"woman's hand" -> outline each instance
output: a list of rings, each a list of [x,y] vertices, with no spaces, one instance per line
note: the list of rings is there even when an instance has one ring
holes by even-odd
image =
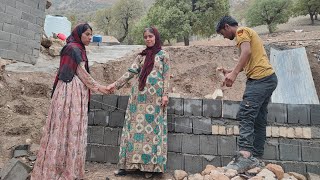
[[[169,101],[168,96],[164,96],[162,97],[162,101],[161,105],[162,107],[166,107],[167,106]]]
[[[104,94],[110,94],[110,92],[107,88],[107,86],[100,86],[98,89],[98,91]]]
[[[115,89],[116,89],[115,85],[115,81],[114,83],[110,84],[106,87],[107,89],[110,93],[114,93]]]

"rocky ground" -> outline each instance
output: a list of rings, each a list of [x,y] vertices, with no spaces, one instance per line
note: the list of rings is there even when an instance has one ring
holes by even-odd
[[[0,60],[0,169],[4,167],[12,155],[12,151],[16,145],[25,144],[27,143],[31,145],[31,153],[36,153],[41,136],[41,129],[45,121],[50,101],[50,97],[51,89],[55,74],[55,67],[50,71],[45,72],[41,71],[37,72],[14,72],[5,70],[5,66],[13,61]],[[198,98],[202,98],[213,93],[216,89],[221,88],[220,75],[215,71],[218,66],[233,67],[237,62],[238,54],[238,50],[232,46],[233,42],[217,37],[213,39],[192,42],[190,47],[185,47],[177,45],[163,48],[171,55],[171,86],[175,96]],[[310,65],[313,77],[319,97],[320,89],[320,60],[320,33],[319,26],[312,27],[303,25],[296,28],[306,27],[307,30],[299,33],[292,30],[285,32],[280,32],[269,35],[267,34],[261,36],[266,43],[281,48],[306,47]],[[123,58],[103,64],[95,63],[91,68],[92,76],[98,81],[104,84],[112,83],[124,73],[130,64],[135,55],[134,53]],[[103,179],[107,176],[114,180],[113,171],[117,168],[113,165],[87,163],[87,179]],[[224,95],[223,99],[232,100],[241,100],[245,84],[245,76],[241,73],[232,88],[222,88]],[[132,175],[119,179],[143,179],[142,175]],[[172,174],[168,173],[161,177],[157,177],[154,179],[173,179]],[[120,94],[128,94],[129,85],[115,93]],[[54,61],[45,54],[41,54],[42,61]],[[211,170],[209,174],[205,174],[210,180]],[[217,171],[223,174],[222,170],[218,168]]]

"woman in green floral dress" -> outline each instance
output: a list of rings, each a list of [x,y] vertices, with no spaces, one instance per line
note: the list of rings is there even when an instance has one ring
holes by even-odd
[[[126,112],[126,116],[121,138],[119,158],[119,171],[116,172],[117,175],[125,175],[127,171],[134,170],[138,170],[151,173],[156,172],[164,173],[166,169],[167,155],[167,111],[169,84],[169,55],[165,51],[161,49],[160,35],[155,27],[145,29],[144,34],[144,40],[147,47],[135,59],[133,63],[126,73],[122,77],[112,84],[108,85],[109,90],[119,89],[127,83],[130,79],[134,80]]]

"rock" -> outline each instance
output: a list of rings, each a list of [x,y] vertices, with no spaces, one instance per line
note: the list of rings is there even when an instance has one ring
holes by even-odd
[[[223,93],[221,89],[216,89],[213,94],[209,94],[204,97],[207,99],[222,99],[223,97]]]
[[[265,178],[270,177],[275,178],[276,176],[273,172],[267,169],[263,169],[262,171],[257,174],[257,176],[260,176]]]
[[[38,156],[30,156],[27,158],[31,161],[35,161],[37,157]]]
[[[29,173],[31,170],[31,168],[29,166],[14,158],[9,161],[9,163],[2,170],[0,174],[0,179],[3,180],[24,180],[28,178]]]
[[[212,178],[212,180],[230,180],[226,175],[222,174],[210,174],[210,178]]]
[[[205,169],[205,171],[204,169],[201,173],[201,175],[206,176],[204,175],[208,175],[212,172],[211,171],[216,169],[216,167],[212,165],[207,165]]]
[[[26,144],[28,145],[32,144],[32,140],[30,139],[26,139]]]
[[[310,180],[319,180],[320,178],[320,176],[316,174],[312,173],[307,173],[307,179]]]
[[[297,180],[294,176],[290,176],[288,177],[283,178],[280,180]]]
[[[231,169],[227,169],[225,173],[225,174],[228,178],[232,178],[236,176],[238,174],[236,170]]]
[[[231,179],[232,180],[244,180],[246,179],[240,176],[236,176]]]
[[[256,176],[254,177],[253,177],[247,180],[264,180],[264,177],[260,176]]]
[[[197,173],[197,174],[190,175],[188,178],[188,180],[203,180],[204,178],[201,174]]]
[[[30,147],[30,152],[33,154],[37,154],[38,150],[39,150],[40,146],[39,144],[31,144]]]
[[[278,179],[282,179],[284,175],[284,171],[282,167],[278,165],[274,164],[269,164],[265,167],[274,173]]]
[[[46,38],[42,38],[41,41],[41,45],[46,48],[47,48],[51,47],[52,43],[52,41],[51,40]]]
[[[53,56],[53,57],[61,55],[60,54],[61,49],[62,51],[62,47],[58,47],[52,46],[49,48],[49,55]]]
[[[182,180],[186,177],[188,176],[187,172],[186,172],[182,170],[175,170],[174,172],[174,176],[175,180]]]
[[[295,177],[297,180],[307,180],[307,179],[304,175],[297,173],[293,172],[289,172],[286,174],[288,174]]]
[[[261,170],[261,168],[257,167],[254,168],[249,170],[248,169],[247,173],[255,175],[258,174]]]
[[[47,1],[46,2],[46,9],[49,9],[51,7],[52,3],[53,2]]]

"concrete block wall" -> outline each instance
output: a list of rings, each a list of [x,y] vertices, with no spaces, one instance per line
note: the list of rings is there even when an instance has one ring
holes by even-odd
[[[0,57],[6,59],[10,59],[35,64],[37,56],[39,58],[40,48],[40,41],[42,29],[44,25],[45,13],[46,0],[2,0],[0,6]]]
[[[170,98],[168,109],[168,160],[167,164],[169,170],[182,169],[192,173],[199,172],[208,164],[219,166],[225,166],[232,158],[234,154],[238,149],[237,144],[239,136],[239,123],[236,119],[236,115],[239,107],[239,102],[203,99],[192,99]],[[293,171],[304,174],[308,172],[320,174],[320,105],[302,105],[270,104],[268,108],[269,110],[267,132],[267,141],[265,145],[265,153],[263,157],[265,161],[279,164],[283,166],[286,171]],[[87,160],[99,162],[117,163],[118,157],[121,132],[125,116],[125,110],[127,106],[128,96],[121,96],[111,95],[107,96],[95,95],[92,98],[89,116]]]

